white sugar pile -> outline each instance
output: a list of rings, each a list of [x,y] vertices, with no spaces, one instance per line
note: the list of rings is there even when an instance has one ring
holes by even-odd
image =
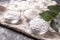
[[[39,17],[36,17],[29,22],[29,23],[32,33],[36,34],[41,35],[47,32],[50,26],[49,27],[49,23]]]

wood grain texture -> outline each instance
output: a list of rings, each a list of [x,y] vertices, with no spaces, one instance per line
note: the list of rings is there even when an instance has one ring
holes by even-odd
[[[9,28],[11,28],[18,31],[30,36],[38,39],[47,40],[60,40],[60,33],[56,33],[55,31],[50,28],[48,32],[43,35],[36,35],[31,33],[31,31],[27,25],[26,27],[27,23],[24,24],[24,21],[22,24],[18,25],[14,25],[5,23],[3,17],[1,15],[0,20],[0,24],[5,26]],[[23,25],[24,25],[24,26],[23,27]]]

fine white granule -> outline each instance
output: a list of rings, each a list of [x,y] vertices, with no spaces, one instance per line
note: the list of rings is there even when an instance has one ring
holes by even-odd
[[[21,16],[20,13],[21,12],[11,11],[7,11],[9,12],[5,12],[4,17],[4,18],[9,19],[17,19]]]
[[[11,2],[7,7],[7,9],[15,11],[19,11],[19,2],[15,1]]]
[[[40,11],[41,10],[33,9],[29,9],[24,12],[24,16],[28,18],[28,19],[32,19],[37,16],[39,15]]]
[[[29,23],[32,33],[34,32],[35,34],[40,34],[41,35],[47,32],[48,31],[49,23],[48,23],[44,20],[38,17],[37,17],[33,19],[29,22]],[[36,32],[37,32],[38,33],[36,33]]]
[[[5,12],[4,16],[3,16],[5,20],[6,21],[12,23],[17,23],[21,16],[20,12],[13,11],[9,10],[10,11]]]
[[[29,2],[25,1],[23,1],[19,3],[19,10],[25,11],[26,10],[30,8],[30,6]]]
[[[8,7],[9,9],[13,10],[13,9],[16,10],[17,9],[17,10],[27,10],[27,9],[34,8],[36,9],[36,6],[39,9],[43,11],[44,10],[47,9],[48,6],[50,6],[50,5],[56,5],[57,3],[56,1],[52,1],[52,0],[25,0],[24,2],[23,0],[19,1],[19,0],[13,1],[11,0],[11,1]],[[19,7],[16,7],[16,5]],[[13,7],[11,7],[13,5]],[[42,10],[42,9],[44,9]],[[39,7],[39,8],[38,7]]]

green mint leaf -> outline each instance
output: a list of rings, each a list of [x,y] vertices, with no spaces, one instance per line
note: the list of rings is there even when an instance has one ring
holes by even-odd
[[[57,32],[59,32],[58,28],[56,24],[57,24],[57,21],[56,23],[53,19],[50,24],[51,28],[53,29]]]
[[[51,5],[53,6],[48,6],[48,9],[51,11],[56,12],[54,13],[59,12],[60,12],[60,5]]]
[[[50,21],[51,20],[58,15],[57,14],[57,13],[50,11],[46,11],[44,12],[39,14],[41,17],[42,18],[46,21]]]

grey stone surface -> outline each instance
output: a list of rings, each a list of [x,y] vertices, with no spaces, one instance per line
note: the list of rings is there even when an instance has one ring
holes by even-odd
[[[0,26],[0,40],[35,40],[30,38],[29,38],[23,35],[13,31],[6,28],[4,28]]]

